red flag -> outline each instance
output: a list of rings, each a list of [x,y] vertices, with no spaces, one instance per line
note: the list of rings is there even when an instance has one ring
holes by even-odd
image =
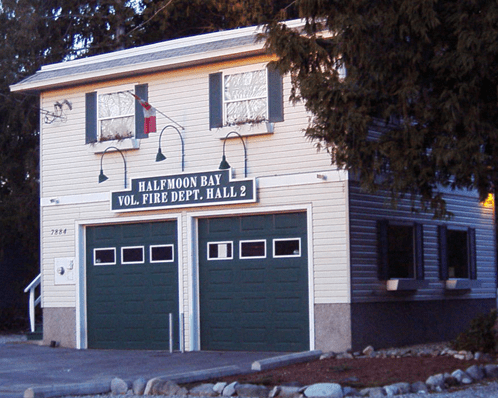
[[[132,93],[131,93],[140,104],[142,105],[144,113],[144,134],[148,134],[151,132],[157,132],[156,125],[156,109],[153,107],[146,101],[142,99],[138,96]]]

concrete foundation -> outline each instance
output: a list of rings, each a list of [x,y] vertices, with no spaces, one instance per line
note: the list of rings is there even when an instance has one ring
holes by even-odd
[[[315,333],[316,349],[321,350],[325,352],[330,351],[341,352],[351,348],[352,344],[351,321],[351,304],[315,304]]]
[[[43,345],[50,345],[53,341],[61,347],[72,348],[76,348],[76,313],[75,308],[43,308]]]
[[[351,309],[353,350],[360,350],[369,345],[378,348],[398,347],[423,343],[447,341],[454,339],[461,332],[467,329],[472,319],[481,314],[489,313],[491,309],[496,308],[496,299],[454,299],[452,300],[413,301],[407,301],[372,303],[353,303]]]

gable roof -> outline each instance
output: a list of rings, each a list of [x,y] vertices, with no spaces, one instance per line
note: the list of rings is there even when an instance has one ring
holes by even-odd
[[[16,84],[10,86],[11,91],[15,92],[30,91],[40,91],[124,77],[128,77],[189,66],[200,65],[216,61],[236,58],[265,53],[264,42],[257,42],[257,34],[263,31],[258,27],[249,27],[232,30],[212,33],[172,40],[144,46],[43,66],[39,71]],[[302,26],[301,20],[287,22],[288,26]]]

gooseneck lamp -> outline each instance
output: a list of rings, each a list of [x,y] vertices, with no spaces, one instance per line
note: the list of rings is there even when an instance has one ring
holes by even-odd
[[[245,172],[244,176],[247,177],[247,151],[245,143],[243,138],[239,133],[235,131],[231,131],[224,137],[223,148],[223,153],[221,162],[218,169],[223,170],[228,169],[231,167],[226,159],[226,141],[229,137],[229,136],[233,134],[237,135],[240,139],[243,145],[244,153],[244,168]]]
[[[126,190],[127,186],[127,167],[125,158],[121,150],[115,146],[111,146],[106,148],[102,154],[100,162],[100,172],[98,180],[99,183],[101,183],[109,179],[108,178],[104,173],[103,170],[103,160],[104,156],[109,150],[113,149],[118,152],[119,152],[123,160],[124,164],[124,187]]]
[[[184,170],[184,141],[181,133],[178,128],[172,125],[167,125],[162,129],[160,134],[159,136],[158,151],[156,157],[156,162],[158,162],[162,161],[166,159],[166,156],[162,153],[161,146],[161,139],[164,131],[168,128],[172,128],[176,130],[179,136],[181,141],[182,161],[182,173]]]

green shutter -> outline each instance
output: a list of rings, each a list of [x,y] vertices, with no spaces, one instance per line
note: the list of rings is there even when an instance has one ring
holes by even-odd
[[[269,119],[270,122],[280,122],[284,121],[283,102],[283,80],[282,76],[278,70],[275,70],[269,67],[268,70],[268,97]]]
[[[389,248],[388,239],[388,220],[377,220],[378,246],[378,274],[379,280],[385,280],[389,279],[389,275],[388,252]]]
[[[97,142],[97,92],[92,92],[90,93],[86,93],[85,102],[85,134],[86,132],[85,141],[86,144],[93,143]]]
[[[137,101],[135,101],[135,126],[136,132],[135,137],[141,139],[148,138],[148,134],[144,134],[144,114],[142,105]],[[135,94],[145,101],[148,101],[148,84],[135,85]]]
[[[416,223],[414,224],[415,242],[415,246],[414,250],[415,256],[416,280],[424,280],[424,260],[423,237],[423,224]]]
[[[468,228],[468,233],[467,237],[468,241],[468,254],[469,260],[468,258],[469,268],[469,278],[473,280],[477,279],[477,273],[476,250],[476,232],[475,228]]]
[[[447,227],[443,225],[438,226],[439,253],[439,257],[440,279],[443,280],[448,280],[448,264],[447,241]]]
[[[223,127],[223,107],[222,84],[222,73],[209,74],[209,123],[210,129]]]

